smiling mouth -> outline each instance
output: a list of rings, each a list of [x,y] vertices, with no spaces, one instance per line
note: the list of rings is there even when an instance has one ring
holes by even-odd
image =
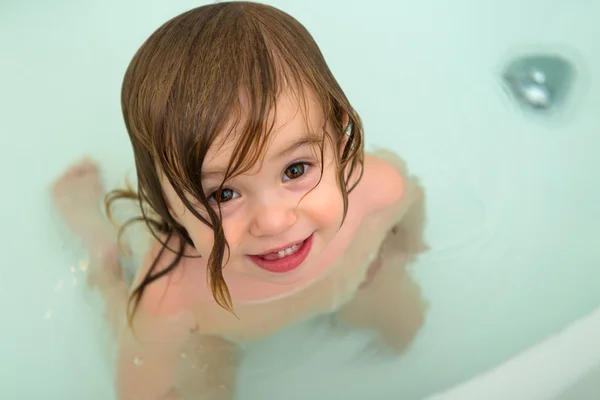
[[[312,243],[313,235],[311,234],[308,238],[303,241],[284,248],[259,255],[249,255],[248,257],[259,267],[270,272],[281,273],[288,272],[297,268],[302,264],[307,257],[312,247]]]
[[[282,259],[291,255],[295,254],[302,246],[306,240],[297,243],[283,249],[276,251],[268,252],[257,256],[267,260],[273,260]]]

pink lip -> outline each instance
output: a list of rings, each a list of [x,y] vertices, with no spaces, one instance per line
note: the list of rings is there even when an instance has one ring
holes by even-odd
[[[249,258],[259,267],[270,272],[277,273],[283,273],[291,271],[299,267],[307,257],[312,247],[313,235],[311,234],[307,239],[301,242],[300,247],[296,253],[278,260],[267,260],[257,255],[248,255]],[[279,251],[291,246],[290,245],[272,251]]]

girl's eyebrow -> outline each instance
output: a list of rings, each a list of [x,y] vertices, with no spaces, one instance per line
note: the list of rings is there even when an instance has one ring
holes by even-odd
[[[280,158],[302,147],[309,145],[311,146],[319,142],[315,138],[306,134],[290,144],[277,153],[274,158]]]
[[[273,158],[281,158],[290,153],[296,150],[305,146],[312,146],[320,142],[319,140],[312,136],[306,134],[297,140],[291,143],[279,151]],[[217,177],[221,177],[225,175],[225,169],[215,169],[211,170],[202,171],[201,175],[201,179],[205,179]]]

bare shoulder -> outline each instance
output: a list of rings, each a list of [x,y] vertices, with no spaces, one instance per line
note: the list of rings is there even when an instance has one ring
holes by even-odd
[[[425,195],[423,187],[418,179],[409,173],[404,161],[393,152],[386,150],[378,150],[365,157],[365,179],[362,197],[365,201],[374,203],[372,215],[379,226],[390,224],[394,227],[390,230],[395,237],[395,248],[413,254],[422,252],[429,249],[424,240],[424,230],[426,221],[425,204]]]
[[[392,152],[387,150],[380,150],[365,155],[363,176],[359,184],[356,189],[356,200],[366,203],[364,205],[369,211],[374,212],[394,206],[405,201],[410,201],[413,196],[413,189],[416,184],[415,179],[409,176],[404,162],[402,159]]]
[[[191,277],[187,275],[193,274],[193,269],[189,268],[190,260],[198,260],[193,258],[183,257],[178,261],[176,252],[180,244],[178,239],[171,239],[164,245],[156,240],[145,258],[135,287],[139,285],[146,277],[153,276],[159,277],[146,286],[141,297],[138,309],[140,313],[145,314],[154,319],[160,319],[164,317],[179,321],[190,328],[195,328],[196,321],[191,317],[192,313],[190,310],[193,304],[193,299],[190,295],[190,283],[198,280],[196,276]],[[193,256],[190,251],[186,251],[187,255]]]

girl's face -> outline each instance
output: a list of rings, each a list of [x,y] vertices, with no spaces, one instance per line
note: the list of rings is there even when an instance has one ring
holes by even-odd
[[[273,282],[306,280],[310,273],[305,266],[315,260],[335,236],[343,221],[343,202],[337,181],[337,164],[331,143],[325,139],[322,178],[320,150],[309,136],[308,132],[321,132],[324,117],[315,99],[308,98],[305,116],[294,96],[282,96],[278,104],[274,129],[264,155],[249,171],[225,182],[220,193],[216,192],[222,181],[237,140],[236,136],[211,146],[202,167],[202,184],[209,200],[217,210],[216,198],[220,196],[223,228],[231,253],[225,253],[227,275],[244,275]],[[163,179],[163,187],[174,217],[188,232],[199,254],[207,259],[214,244],[213,230],[188,211],[167,181]],[[198,212],[206,216],[206,211],[198,204]]]

